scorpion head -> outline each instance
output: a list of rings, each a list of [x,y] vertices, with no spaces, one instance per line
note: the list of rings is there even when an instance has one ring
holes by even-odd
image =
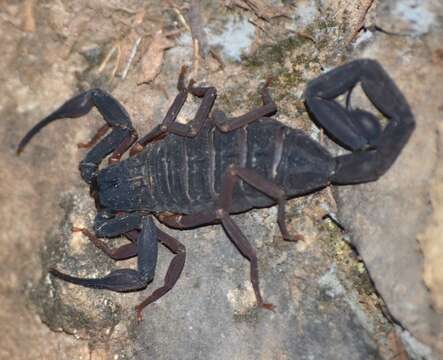
[[[106,210],[110,212],[127,211],[131,211],[136,209],[137,205],[140,201],[140,188],[134,184],[129,173],[122,163],[118,163],[100,170],[91,183],[91,192],[96,202],[97,208]]]

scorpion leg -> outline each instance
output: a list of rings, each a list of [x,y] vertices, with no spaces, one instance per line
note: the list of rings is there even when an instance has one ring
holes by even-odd
[[[256,251],[247,239],[243,234],[238,226],[231,218],[228,213],[220,212],[220,216],[223,227],[231,239],[237,247],[244,257],[245,256],[250,262],[250,277],[253,288],[258,306],[271,310],[274,310],[274,305],[269,303],[264,303],[261,294],[259,285],[258,266],[258,261]]]
[[[111,248],[102,240],[88,230],[83,228],[73,228],[73,231],[80,231],[91,240],[95,246],[101,250],[108,256],[112,259],[116,261],[125,260],[137,256],[137,247],[136,243],[138,238],[140,234],[140,230],[132,230],[122,234],[131,241],[131,243],[122,245],[116,248]]]
[[[127,214],[111,217],[106,212],[99,212],[96,217],[94,226],[95,230],[95,234],[84,228],[78,228],[74,227],[72,231],[78,231],[83,233],[83,235],[87,236],[94,245],[101,250],[112,259],[118,261],[123,260],[137,256],[137,247],[136,242],[140,234],[139,230],[133,230],[138,228],[141,221],[141,216],[137,214]],[[118,236],[124,234],[131,242],[130,244],[126,244],[114,249],[108,246],[101,238],[109,238]]]
[[[322,75],[308,84],[305,95],[308,108],[323,128],[340,144],[354,151],[350,154],[340,156],[336,158],[337,164],[336,170],[330,180],[335,184],[349,184],[373,181],[377,179],[387,171],[396,159],[408,140],[415,127],[415,120],[406,99],[389,76],[377,61],[364,59],[351,62]],[[357,82],[361,82],[362,89],[376,108],[390,120],[383,130],[376,130],[376,117],[366,112],[361,111],[357,113],[343,107],[333,100],[341,94],[353,88]],[[358,127],[353,127],[352,123],[359,123]]]
[[[247,113],[238,117],[228,118],[223,111],[213,111],[213,120],[218,129],[223,132],[227,132],[232,131],[247,125],[264,117],[271,116],[277,112],[277,108],[275,103],[272,99],[268,89],[270,82],[269,78],[261,90],[261,97],[264,105]]]
[[[225,179],[224,186],[220,200],[221,204],[221,207],[227,211],[230,209],[232,200],[232,193],[235,185],[238,180],[242,180],[268,196],[276,200],[278,205],[277,221],[284,240],[291,241],[303,240],[303,236],[298,234],[291,236],[287,229],[285,218],[285,209],[287,198],[283,189],[273,182],[267,179],[253,170],[241,167],[232,164],[228,169]]]
[[[168,132],[178,135],[191,138],[196,136],[199,132],[205,123],[208,121],[210,112],[214,104],[217,95],[215,87],[194,87],[194,82],[195,81],[191,80],[189,86],[189,92],[195,96],[203,98],[194,118],[187,123],[188,124],[183,124],[175,122],[168,126]]]
[[[76,118],[86,114],[95,106],[101,114],[108,125],[112,128],[112,132],[103,139],[93,148],[88,152],[85,158],[80,164],[80,169],[83,179],[89,184],[91,184],[99,165],[104,158],[112,152],[110,162],[118,161],[122,155],[136,139],[137,135],[127,112],[119,102],[109,94],[100,89],[94,89],[82,93],[65,102],[62,106],[35,125],[23,138],[20,142],[17,149],[17,153],[20,154],[29,141],[45,126],[58,119],[69,118]]]
[[[243,177],[245,169],[231,164],[228,168],[225,174],[216,212],[216,216],[221,222],[228,235],[242,254],[244,256],[250,261],[250,278],[256,298],[258,306],[273,310],[274,306],[271,304],[267,304],[263,302],[259,286],[258,265],[258,261],[255,249],[253,247],[229,215],[234,187],[239,179]],[[284,194],[273,192],[273,196],[279,197],[283,197]]]
[[[229,215],[226,209],[220,208],[189,215],[181,215],[160,217],[160,221],[173,228],[184,229],[197,227],[203,225],[212,224],[221,222],[226,232],[243,256],[247,258],[250,262],[250,277],[257,303],[258,306],[270,309],[275,307],[271,304],[264,303],[261,294],[259,286],[258,265],[258,261],[255,249],[253,247]],[[225,196],[232,197],[232,193],[228,194],[224,193]]]
[[[102,126],[102,127],[98,129],[96,133],[91,139],[91,140],[85,143],[79,143],[76,145],[80,148],[90,148],[96,144],[108,131],[110,127],[107,123]]]
[[[250,262],[250,275],[251,281],[256,298],[258,306],[273,310],[273,305],[264,303],[260,292],[258,270],[258,260],[255,250],[229,215],[234,187],[240,179],[250,184],[271,197],[277,200],[279,205],[278,216],[278,220],[280,228],[285,239],[291,239],[286,228],[284,220],[284,207],[286,199],[284,192],[278,186],[262,177],[251,170],[232,165],[228,169],[224,177],[222,188],[216,209],[195,214],[182,216],[181,215],[160,217],[160,220],[167,225],[176,228],[190,228],[216,222],[221,222],[226,232],[238,249]],[[301,237],[295,237],[297,241]]]
[[[161,139],[170,133],[191,138],[196,136],[204,124],[209,119],[209,114],[216,98],[216,89],[213,87],[194,87],[194,82],[192,79],[188,87],[184,86],[185,81],[186,67],[183,67],[180,74],[177,87],[179,91],[161,124],[157,126],[149,133],[139,140],[130,150],[130,154],[134,155],[141,151],[147,144],[155,140]],[[176,123],[176,119],[186,100],[189,92],[195,96],[203,98],[199,108],[194,118],[187,124]]]
[[[124,292],[140,290],[146,287],[149,282],[153,279],[156,265],[158,248],[157,235],[157,230],[150,216],[141,219],[141,231],[137,243],[137,270],[129,269],[121,269],[115,270],[103,278],[81,278],[75,277],[62,273],[55,269],[51,268],[50,273],[54,276],[66,281],[83,286],[98,289],[106,289],[119,292]]]
[[[137,246],[133,243],[136,241],[136,237],[134,241],[130,236],[126,236],[131,239],[132,243],[126,244],[114,249],[110,248],[106,243],[88,230],[84,228],[77,228],[75,227],[71,230],[74,232],[82,232],[82,234],[89,238],[89,239],[95,246],[101,250],[108,256],[112,259],[117,261],[124,260],[137,256]]]
[[[170,124],[174,122],[177,117],[179,112],[183,106],[187,98],[188,92],[185,88],[185,90],[181,90],[174,100],[166,115],[161,124],[157,126],[151,131],[147,135],[143,136],[140,140],[136,142],[130,150],[130,157],[142,151],[144,147],[153,141],[158,140],[166,136],[168,132],[168,128]]]
[[[160,214],[158,217],[159,221],[169,227],[177,229],[188,229],[196,227],[218,223],[215,212],[214,210],[210,211],[205,210],[200,212],[188,215],[178,215],[176,214],[172,215],[168,215]]]
[[[184,267],[186,256],[186,249],[179,241],[157,228],[157,235],[160,242],[172,251],[175,255],[171,261],[164,279],[164,285],[156,290],[146,299],[136,306],[137,319],[142,320],[142,309],[160,298],[173,288],[180,276]]]

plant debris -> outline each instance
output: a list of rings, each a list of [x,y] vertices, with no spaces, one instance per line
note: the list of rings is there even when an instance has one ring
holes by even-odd
[[[225,6],[229,8],[238,7],[247,11],[251,11],[259,18],[268,22],[273,18],[280,17],[285,17],[289,18],[286,7],[279,7],[269,4],[262,0],[225,0]]]
[[[364,25],[366,16],[370,8],[373,4],[375,0],[360,0],[356,10],[357,20],[350,38],[348,42],[348,44],[352,43],[353,41],[361,30],[364,29]]]
[[[169,37],[177,34],[177,32],[167,34],[162,31],[164,30],[160,30],[155,33],[149,46],[147,50],[141,59],[140,66],[141,64],[141,73],[139,76],[137,83],[139,85],[151,82],[157,77],[160,72],[161,66],[163,62],[164,55],[164,51],[174,46],[174,42],[167,37]]]

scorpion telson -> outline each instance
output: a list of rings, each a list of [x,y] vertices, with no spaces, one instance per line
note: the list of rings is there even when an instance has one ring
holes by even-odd
[[[163,285],[136,307],[139,320],[143,308],[161,297],[173,287],[180,276],[185,263],[185,246],[159,229],[152,220],[152,215],[169,227],[184,229],[211,224],[222,224],[223,228],[242,254],[250,261],[250,276],[258,306],[272,309],[272,305],[264,302],[260,291],[256,251],[233,220],[231,214],[274,205],[278,206],[278,223],[284,240],[296,240],[300,236],[291,237],[286,226],[284,213],[287,199],[311,193],[332,184],[354,184],[376,180],[389,169],[407,142],[415,126],[414,117],[403,95],[379,63],[373,60],[362,59],[350,62],[321,75],[308,83],[305,93],[305,104],[313,120],[338,144],[349,150],[348,154],[334,157],[322,146],[300,130],[289,128],[271,117],[277,110],[266,85],[261,90],[262,106],[236,118],[227,118],[223,112],[215,111],[210,115],[216,96],[216,88],[195,86],[193,80],[185,86],[185,71],[181,72],[178,83],[178,94],[161,124],[139,140],[128,114],[119,102],[103,90],[95,89],[84,92],[69,100],[58,109],[33,127],[18,145],[18,154],[37,132],[47,124],[57,119],[81,117],[96,107],[107,123],[86,146],[93,146],[79,166],[82,178],[89,184],[96,200],[97,212],[93,235],[85,229],[79,229],[112,259],[119,260],[137,256],[137,270],[129,269],[115,270],[103,278],[91,279],[78,278],[50,269],[51,274],[66,281],[88,287],[123,292],[143,289],[154,278],[159,241],[175,254],[169,266]],[[389,120],[386,126],[381,127],[377,118],[369,112],[351,108],[349,101],[350,95],[358,83],[375,108]],[[189,93],[203,99],[195,116],[187,125],[175,121]],[[102,239],[120,236],[125,235],[131,242],[112,250]],[[346,92],[349,96],[344,107],[335,99]],[[99,169],[100,162],[109,155],[110,166]],[[129,149],[129,157],[120,161],[121,157]],[[109,128],[110,133],[100,141]]]

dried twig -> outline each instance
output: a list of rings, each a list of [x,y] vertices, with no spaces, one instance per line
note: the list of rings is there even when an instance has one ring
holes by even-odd
[[[260,24],[259,23],[257,20],[258,20],[258,18],[254,19],[249,18],[248,21],[250,23],[256,27],[261,30],[261,31],[269,36],[268,30],[267,32],[264,27]]]
[[[188,21],[181,11],[181,9],[170,0],[166,0],[169,5],[177,15],[178,19],[186,29],[190,32],[192,37],[193,53],[193,64],[192,68],[191,77],[195,75],[198,71],[199,66],[201,57],[205,57],[206,50],[207,46],[206,35],[202,26],[203,22],[201,17],[200,6],[199,0],[192,0],[191,6],[188,13]]]
[[[360,31],[364,28],[364,24],[365,18],[370,8],[374,2],[374,0],[360,0],[361,5],[361,9],[359,9],[359,15],[358,20],[348,43],[348,44],[352,43]]]
[[[106,6],[107,8],[115,11],[119,11],[124,12],[128,14],[133,15],[137,14],[138,10],[136,9],[131,9],[127,7],[121,6],[114,6],[110,4],[106,4]]]
[[[112,57],[115,52],[118,52],[114,63],[114,67],[111,74],[111,80],[117,75],[124,79],[127,75],[135,57],[143,36],[139,34],[139,28],[143,23],[146,13],[144,8],[141,8],[133,12],[127,9],[121,9],[127,12],[133,14],[130,25],[131,29],[124,38],[115,44],[108,53],[97,70],[98,74],[102,72]],[[122,22],[126,24],[123,20]]]
[[[300,36],[302,38],[307,39],[314,43],[315,45],[316,41],[309,33],[308,33],[304,31],[300,31],[296,32],[296,35]]]
[[[190,9],[188,13],[188,18],[191,30],[192,39],[193,43],[193,64],[192,68],[191,77],[195,77],[198,71],[201,58],[205,59],[207,44],[206,35],[203,26],[203,21],[201,15],[200,8],[200,4],[199,0],[192,0]]]
[[[140,37],[139,35],[134,42],[127,61],[126,64],[123,69],[121,74],[121,78],[124,79],[126,78],[127,74],[132,63],[134,59],[142,39],[141,35]]]
[[[413,34],[409,32],[394,32],[386,30],[382,28],[375,24],[368,26],[364,26],[363,25],[362,30],[373,32],[380,32],[386,35],[393,36],[397,36],[404,37],[413,36]]]
[[[403,343],[397,334],[395,330],[392,330],[388,335],[388,340],[391,344],[391,347],[394,352],[395,350],[395,355],[390,359],[394,360],[410,360],[410,358],[407,353],[403,344]]]
[[[179,21],[187,31],[191,32],[191,29],[183,14],[181,10],[177,5],[172,2],[172,0],[167,0],[166,2],[176,14],[177,18]]]
[[[190,9],[188,13],[188,17],[192,36],[194,40],[197,39],[199,44],[198,45],[199,55],[203,58],[205,58],[207,51],[208,44],[207,43],[207,38],[206,33],[204,29],[202,16],[201,15],[200,4],[200,0],[192,0]]]
[[[139,47],[141,41],[144,35],[140,35],[133,27],[126,36],[120,41],[121,47],[121,60],[118,67],[117,76],[118,76],[124,79],[126,77],[129,70],[132,64]]]
[[[168,37],[176,35],[176,32],[167,34],[160,30],[155,33],[149,46],[147,50],[143,56],[141,60],[141,73],[138,80],[137,84],[139,85],[150,82],[156,78],[160,71],[163,60],[165,50],[166,50],[174,46],[174,42],[169,39]]]
[[[116,51],[118,51],[120,54],[120,47],[118,43],[117,44],[113,46],[109,52],[107,54],[99,66],[97,70],[98,75],[99,74],[102,73],[105,68]]]
[[[193,64],[191,73],[191,77],[195,77],[195,76],[198,71],[200,62],[200,50],[199,52],[200,47],[200,43],[198,39],[193,39]]]

